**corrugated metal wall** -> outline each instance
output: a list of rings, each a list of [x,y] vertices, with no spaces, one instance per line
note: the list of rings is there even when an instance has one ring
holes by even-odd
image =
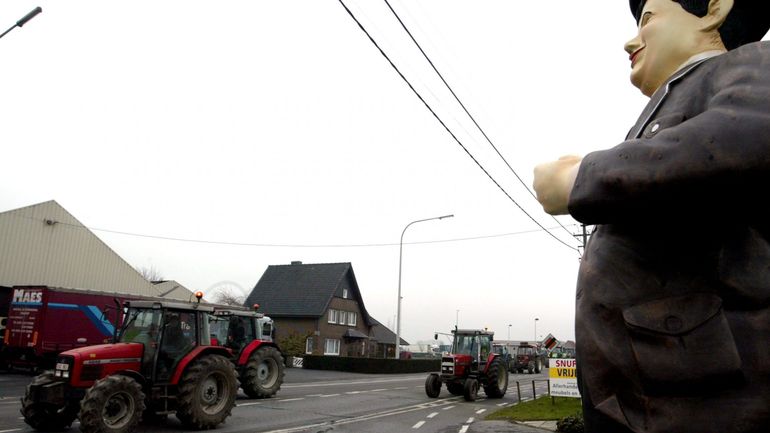
[[[33,285],[90,289],[100,291],[157,296],[158,290],[132,267],[55,201],[49,201],[35,205],[0,213],[0,286]]]

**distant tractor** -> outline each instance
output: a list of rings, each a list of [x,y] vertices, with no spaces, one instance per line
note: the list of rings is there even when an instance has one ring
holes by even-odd
[[[546,365],[547,367],[547,355],[545,351],[541,349],[536,345],[524,342],[522,342],[518,347],[516,353],[514,365],[514,369],[520,373],[526,371],[531,374],[535,373],[539,374]]]
[[[431,373],[427,378],[425,384],[426,394],[433,399],[439,396],[442,384],[445,383],[448,391],[454,395],[463,395],[466,401],[474,401],[481,386],[489,398],[501,398],[505,395],[508,385],[508,372],[506,361],[503,356],[492,351],[493,332],[489,332],[485,330],[457,330],[453,331],[454,336],[451,353],[442,357],[441,373]]]
[[[122,325],[116,333],[116,343],[83,347],[62,352],[56,360],[55,369],[34,378],[26,390],[21,411],[26,423],[38,430],[50,431],[66,428],[78,417],[82,432],[119,433],[134,431],[142,419],[163,419],[173,412],[185,427],[197,430],[215,428],[231,414],[237,391],[237,374],[229,358],[230,354],[225,347],[211,345],[208,319],[214,310],[211,306],[176,302],[129,301],[124,304]]]
[[[215,312],[211,319],[210,325],[212,337],[220,344],[230,349],[232,353],[230,357],[238,372],[240,385],[246,395],[252,398],[268,398],[274,396],[281,387],[284,376],[284,359],[272,336],[273,322],[270,318],[256,311],[257,305],[254,310],[241,309],[234,307],[221,308],[215,306]]]

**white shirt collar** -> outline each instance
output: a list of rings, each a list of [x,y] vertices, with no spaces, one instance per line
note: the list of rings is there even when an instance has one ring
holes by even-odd
[[[678,71],[694,63],[713,57],[720,55],[726,52],[722,50],[711,50],[709,51],[705,51],[697,54],[691,57],[682,64],[677,70]]]

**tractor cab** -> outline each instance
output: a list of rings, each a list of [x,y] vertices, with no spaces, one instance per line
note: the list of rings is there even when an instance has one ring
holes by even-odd
[[[196,346],[212,346],[210,337],[208,316],[213,313],[213,308],[206,306],[168,302],[133,301],[126,303],[124,322],[117,339],[121,343],[140,343],[144,346],[140,371],[146,377],[152,378],[153,382],[164,382],[169,381],[179,362]]]

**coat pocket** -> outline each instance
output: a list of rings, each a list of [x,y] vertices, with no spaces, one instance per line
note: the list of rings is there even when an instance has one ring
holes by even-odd
[[[735,374],[741,370],[741,360],[731,330],[722,309],[722,300],[713,294],[699,293],[660,299],[625,309],[622,314],[630,334],[632,347],[643,380],[646,384],[675,383],[689,383],[698,384],[719,377]]]

